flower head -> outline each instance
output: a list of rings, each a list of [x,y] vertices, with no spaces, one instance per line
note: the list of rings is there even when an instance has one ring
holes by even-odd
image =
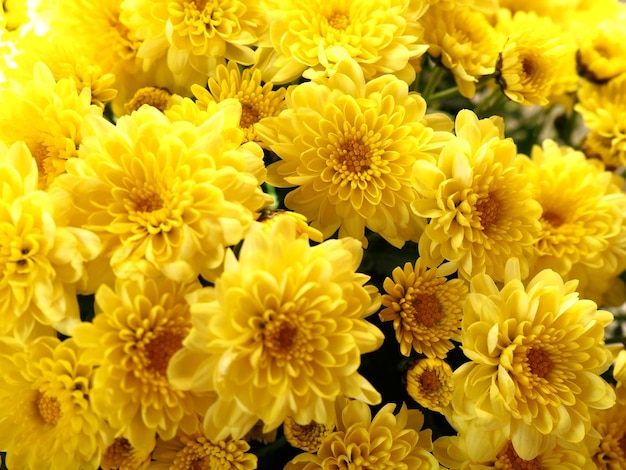
[[[614,469],[617,462],[621,463],[626,461],[626,401],[623,394],[613,407],[605,410],[597,411],[592,417],[593,426],[600,436],[598,444],[591,451],[592,459],[598,470],[610,470]]]
[[[92,410],[93,368],[82,361],[80,350],[72,339],[62,342],[52,337],[42,337],[35,340],[23,350],[3,339],[0,357],[0,447],[7,451],[6,463],[9,468],[30,468],[58,470],[66,468],[97,469],[108,431],[104,422]]]
[[[565,282],[555,271],[543,270],[525,285],[520,280],[519,266],[514,258],[508,262],[504,287],[500,290],[489,276],[483,275],[474,276],[464,310],[462,333],[463,352],[471,360],[454,371],[452,381],[454,389],[450,417],[452,424],[458,429],[467,431],[467,448],[481,448],[481,439],[498,427],[498,439],[510,439],[517,455],[526,460],[534,459],[550,439],[559,438],[571,443],[580,443],[591,429],[590,410],[610,408],[615,401],[615,393],[600,375],[607,370],[612,361],[612,355],[604,344],[604,329],[614,318],[610,312],[598,310],[594,301],[578,299],[575,281]]]
[[[386,278],[383,285],[386,292],[382,299],[382,305],[386,308],[379,313],[381,321],[393,321],[396,338],[400,345],[400,351],[405,356],[409,356],[412,350],[430,357],[445,357],[448,351],[454,347],[451,340],[459,341],[462,307],[467,291],[467,284],[461,279],[447,280],[442,269],[428,268],[419,258],[414,265],[406,263],[403,268],[397,266],[392,273],[392,278]]]
[[[335,420],[334,400],[345,395],[373,403],[380,402],[380,396],[358,372],[361,354],[375,350],[382,344],[382,332],[364,319],[379,307],[379,296],[374,286],[364,286],[369,277],[355,272],[361,260],[362,250],[360,243],[353,239],[330,240],[311,248],[308,239],[297,235],[295,222],[288,217],[276,223],[269,235],[262,229],[255,230],[246,237],[237,261],[232,253],[228,253],[223,274],[215,282],[215,287],[206,287],[190,297],[193,327],[184,342],[184,348],[173,356],[168,371],[171,382],[182,389],[214,391],[218,397],[205,416],[204,429],[210,439],[241,438],[260,419],[264,424],[264,432],[275,429],[290,415],[301,426],[314,422],[332,426]]]
[[[442,412],[445,407],[447,407],[452,397],[452,388],[451,384],[452,370],[448,364],[443,360],[438,358],[422,358],[414,363],[407,371],[406,376],[406,388],[409,395],[417,402],[424,407],[435,411]]]
[[[316,452],[327,436],[333,431],[334,427],[330,427],[323,424],[312,422],[305,425],[300,425],[292,417],[287,417],[283,423],[283,431],[287,441],[291,446],[309,452]]]
[[[389,74],[366,83],[361,69],[353,60],[340,63],[335,74],[328,79],[301,84],[291,89],[287,97],[288,108],[278,116],[258,124],[256,130],[282,160],[268,166],[268,181],[275,186],[283,187],[298,186],[285,197],[286,206],[306,216],[326,239],[339,230],[339,237],[350,236],[366,243],[364,235],[366,226],[396,246],[401,246],[408,240],[418,240],[424,221],[409,210],[409,204],[417,195],[410,182],[411,169],[415,161],[423,159],[432,160],[449,135],[449,120],[440,114],[426,115],[426,104],[419,94],[409,93],[407,85]],[[429,126],[429,119],[437,122],[436,130]]]
[[[163,439],[171,439],[180,427],[192,433],[197,425],[197,413],[208,406],[212,398],[209,394],[198,394],[180,391],[169,382],[165,371],[173,354],[182,347],[182,343],[191,328],[189,306],[185,300],[185,296],[200,287],[199,283],[180,284],[170,280],[139,279],[135,281],[127,280],[118,280],[115,291],[105,285],[99,287],[95,297],[97,313],[92,323],[82,323],[75,328],[74,335],[76,342],[86,349],[85,359],[98,366],[94,376],[92,400],[95,411],[106,420],[118,434],[124,436],[133,448],[148,452],[153,448],[157,432]]]
[[[626,72],[626,54],[622,45],[626,42],[626,33],[623,28],[623,22],[609,19],[584,32],[578,52],[578,63],[583,75],[595,81],[604,82],[612,79]]]
[[[510,139],[505,139],[502,119],[495,117],[480,120],[472,111],[462,110],[456,117],[456,138],[446,143],[436,164],[428,161],[418,161],[413,170],[413,179],[420,197],[412,202],[411,207],[419,216],[430,219],[419,242],[419,253],[427,266],[437,266],[445,260],[450,261],[461,277],[469,279],[477,273],[484,272],[499,280],[503,279],[505,263],[508,257],[517,256],[526,264],[539,228],[540,206],[532,197],[532,191],[528,184],[528,175],[523,172],[522,168],[525,157],[518,155],[515,143]]]
[[[113,441],[106,449],[101,456],[100,467],[103,470],[143,470],[147,468],[151,460],[151,451],[148,451],[134,448],[130,442],[125,437],[116,437]]]
[[[285,470],[309,470],[333,468],[404,468],[420,470],[439,470],[439,464],[429,451],[433,448],[429,431],[420,431],[425,419],[419,410],[409,410],[403,403],[397,415],[392,414],[397,405],[391,403],[384,405],[372,419],[370,407],[362,402],[355,400],[348,403],[343,410],[335,431],[325,438],[316,454],[306,453],[298,455],[285,466]]]

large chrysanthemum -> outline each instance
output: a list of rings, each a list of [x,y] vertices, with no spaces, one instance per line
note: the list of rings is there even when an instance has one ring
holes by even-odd
[[[121,117],[115,126],[101,118],[91,120],[86,127],[87,136],[80,149],[81,158],[74,160],[55,188],[72,203],[77,225],[88,227],[100,236],[105,246],[103,255],[111,258],[111,264],[117,276],[130,277],[143,273],[152,276],[160,272],[173,279],[188,281],[219,266],[223,262],[224,247],[236,244],[241,240],[260,209],[271,202],[271,197],[262,193],[260,186],[264,178],[263,152],[257,144],[249,142],[242,145],[243,133],[238,127],[241,106],[234,99],[215,106],[213,114],[197,126],[184,120],[172,122],[156,108],[144,106],[130,115]]]
[[[382,344],[383,336],[379,329],[363,319],[378,309],[380,300],[375,286],[363,286],[369,277],[355,272],[362,257],[361,244],[353,239],[330,240],[311,248],[307,238],[299,237],[293,219],[283,218],[276,223],[270,234],[260,228],[246,236],[237,261],[231,251],[227,255],[224,272],[215,282],[215,288],[208,287],[189,297],[191,305],[193,328],[184,342],[184,348],[176,353],[170,362],[168,376],[174,385],[185,390],[216,391],[218,398],[205,415],[204,428],[209,439],[223,439],[229,435],[239,439],[261,419],[264,424],[264,432],[277,428],[289,415],[299,424],[306,425],[312,421],[329,425],[335,422],[334,400],[342,396],[356,397],[369,403],[379,403],[380,396],[358,372],[361,354],[375,350]]]
[[[7,452],[6,462],[9,469],[40,469],[61,470],[69,468],[96,469],[107,438],[108,426],[94,413],[91,403],[93,368],[83,362],[78,348],[71,339],[63,342],[51,337],[43,337],[33,341],[24,351],[4,339],[0,344],[1,351],[0,358],[0,447]]]
[[[605,169],[598,160],[589,161],[582,153],[566,147],[561,148],[555,142],[546,140],[542,147],[536,146],[531,153],[532,159],[526,161],[526,171],[530,175],[535,198],[542,205],[541,228],[535,250],[534,260],[531,264],[531,272],[535,273],[547,268],[555,270],[565,279],[576,279],[580,281],[579,290],[583,296],[601,303],[603,294],[611,285],[607,280],[620,274],[626,267],[626,197],[621,189],[621,179]]]
[[[499,280],[503,279],[505,263],[509,256],[522,258],[524,271],[539,229],[540,206],[532,197],[532,191],[528,183],[528,175],[523,172],[522,167],[525,157],[518,155],[515,143],[510,139],[505,139],[502,119],[495,117],[479,120],[472,111],[464,110],[458,114],[456,121],[456,138],[445,145],[436,164],[425,160],[418,161],[414,167],[413,176],[420,197],[411,203],[411,208],[420,216],[430,219],[419,242],[419,253],[427,266],[437,266],[445,260],[452,262],[460,276],[469,279],[475,274],[484,272]]]
[[[299,186],[285,197],[285,205],[305,215],[326,239],[339,229],[339,237],[350,236],[365,242],[364,231],[366,226],[396,246],[402,246],[406,240],[418,240],[424,221],[409,210],[409,205],[417,195],[410,180],[413,163],[420,159],[432,160],[450,134],[451,124],[448,118],[441,115],[425,115],[426,104],[419,94],[409,92],[406,84],[389,74],[366,83],[362,71],[354,60],[340,63],[336,73],[325,81],[304,83],[292,89],[287,98],[288,108],[278,116],[257,125],[257,132],[283,160],[269,166],[268,182],[280,187]]]
[[[422,413],[417,410],[410,410],[403,404],[397,415],[392,414],[397,405],[391,403],[384,405],[372,419],[370,407],[356,399],[348,403],[343,409],[335,431],[326,437],[316,454],[299,454],[285,466],[285,470],[323,470],[333,468],[438,470],[440,465],[430,452],[432,448],[430,430],[421,431],[424,420]]]
[[[395,268],[391,278],[386,278],[383,285],[386,292],[382,299],[382,305],[386,308],[378,314],[382,321],[393,321],[396,338],[400,345],[400,351],[405,356],[409,356],[413,349],[430,357],[444,358],[449,350],[454,347],[452,340],[460,341],[460,329],[463,303],[467,292],[467,284],[461,279],[446,280],[444,269],[428,268],[419,258],[414,265],[407,263],[402,267]]]
[[[551,439],[558,438],[571,443],[580,443],[591,428],[590,409],[609,409],[615,402],[615,391],[600,375],[611,365],[612,355],[604,343],[604,329],[613,319],[611,312],[598,310],[594,301],[578,299],[575,280],[566,283],[552,270],[543,270],[525,285],[520,280],[519,265],[515,259],[508,262],[504,287],[500,291],[491,278],[485,275],[474,276],[464,310],[462,333],[463,352],[471,360],[454,371],[452,380],[454,389],[449,419],[456,428],[467,433],[467,448],[477,453],[485,451],[483,439],[510,440],[516,453],[525,460],[533,460]],[[499,430],[496,436],[489,436],[493,429]]]
[[[34,68],[32,79],[21,83],[14,81],[0,90],[0,101],[4,104],[0,109],[0,140],[8,144],[18,141],[25,141],[38,165],[39,187],[45,189],[59,175],[64,173],[66,160],[78,156],[78,147],[82,139],[82,127],[84,119],[88,116],[102,116],[102,108],[91,104],[91,92],[87,87],[78,94],[74,80],[67,78],[62,78],[57,82],[48,67],[42,63],[37,63]]]
[[[194,432],[197,425],[197,413],[206,408],[213,398],[210,394],[198,394],[180,391],[171,385],[167,379],[166,370],[173,354],[182,347],[182,343],[191,328],[189,306],[184,296],[201,287],[199,283],[182,284],[167,280],[142,279],[135,281],[118,281],[113,292],[108,286],[101,286],[95,297],[97,311],[93,323],[82,323],[75,328],[74,338],[79,345],[85,349],[84,358],[98,367],[94,375],[92,391],[92,401],[95,411],[109,423],[118,435],[123,435],[135,449],[151,451],[155,444],[156,433],[164,439],[172,439],[179,427],[189,432]]]
[[[428,48],[423,39],[423,28],[418,21],[428,7],[426,0],[372,0],[365,2],[345,0],[294,0],[282,1],[266,0],[271,21],[270,36],[272,48],[265,49],[271,57],[260,60],[267,65],[264,77],[276,83],[285,83],[296,79],[306,70],[322,71],[335,68],[339,62],[347,58],[353,58],[362,67],[364,75],[368,80],[387,73],[393,73],[408,83],[414,82],[415,72],[409,61],[418,59]]]
[[[8,149],[0,143],[0,248],[0,334],[16,334],[22,341],[41,332],[41,324],[50,325],[67,334],[79,319],[78,303],[76,297],[76,285],[84,275],[84,262],[92,259],[100,252],[100,242],[94,234],[85,230],[67,227],[64,211],[46,192],[37,189],[38,179],[37,166],[25,144],[16,142]]]

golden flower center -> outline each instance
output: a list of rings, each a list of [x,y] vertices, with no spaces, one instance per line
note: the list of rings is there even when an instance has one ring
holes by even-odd
[[[432,294],[423,293],[417,294],[410,300],[414,311],[413,319],[420,324],[427,327],[431,327],[441,320],[444,315],[441,305],[436,295]]]
[[[47,173],[46,166],[44,163],[46,159],[50,156],[47,148],[43,142],[39,141],[29,146],[29,150],[37,165],[38,172],[40,184],[46,181]]]
[[[185,335],[173,333],[169,330],[160,332],[145,345],[145,352],[149,369],[157,373],[158,375],[165,376],[169,361],[175,352],[179,350],[182,346]]]
[[[260,120],[260,114],[252,105],[242,103],[242,113],[240,121],[240,126],[242,129],[246,129],[250,127],[256,123]]]
[[[557,228],[561,226],[565,221],[564,217],[557,213],[549,211],[547,211],[542,214],[541,219],[552,227]]]
[[[484,230],[486,230],[492,225],[497,222],[500,216],[501,209],[498,201],[494,198],[488,195],[487,197],[479,199],[476,204],[476,210],[478,213],[480,222]]]
[[[40,415],[44,422],[52,425],[56,425],[59,420],[61,416],[61,408],[59,403],[57,399],[46,394],[39,393],[35,401]]]
[[[354,174],[360,174],[365,172],[369,169],[372,162],[371,158],[372,154],[371,148],[360,140],[352,139],[347,139],[340,145],[339,156],[339,163],[340,161],[342,171]]]
[[[285,436],[287,440],[293,447],[309,452],[316,452],[319,448],[324,438],[331,432],[330,428],[322,424],[312,422],[306,425],[301,425],[295,422],[294,418],[287,417],[283,425]]]
[[[153,106],[163,112],[167,107],[168,101],[171,96],[168,90],[156,87],[145,87],[138,90],[130,101],[124,105],[126,113],[129,114],[138,109],[143,105],[146,104]]]
[[[533,347],[529,350],[527,354],[527,358],[531,372],[535,375],[540,378],[545,378],[549,374],[553,367],[553,362],[551,361],[549,353],[544,350],[540,348]]]
[[[436,390],[440,388],[441,384],[436,372],[431,370],[426,370],[419,376],[419,382],[423,390],[428,392]]]
[[[126,438],[122,437],[118,437],[113,442],[106,450],[103,456],[103,461],[107,462],[107,466],[111,468],[116,468],[120,467],[126,462],[132,451],[132,446]]]
[[[157,189],[151,185],[147,185],[142,188],[132,188],[130,196],[130,200],[132,204],[132,207],[135,212],[140,212],[149,213],[157,210],[163,208],[163,200],[159,194]]]
[[[537,69],[536,64],[535,64],[533,59],[528,57],[525,57],[521,59],[522,70],[526,76],[532,76],[535,72]]]
[[[334,12],[328,19],[328,25],[337,30],[344,30],[350,25],[350,21],[349,17],[343,14],[344,13]]]
[[[298,329],[294,324],[288,321],[284,321],[277,324],[273,323],[269,323],[266,327],[264,335],[264,343],[266,347],[276,355],[283,355],[288,353],[292,348],[296,340]]]
[[[541,470],[541,463],[537,458],[530,460],[524,460],[517,454],[511,442],[509,442],[499,453],[494,464],[494,468],[504,470]]]

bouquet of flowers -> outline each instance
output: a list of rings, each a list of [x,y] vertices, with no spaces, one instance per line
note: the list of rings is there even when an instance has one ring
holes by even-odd
[[[101,0],[9,0],[2,2],[0,88],[0,452],[6,469],[287,469],[626,469],[626,356],[623,327],[626,296],[626,197],[622,175],[626,154],[626,10],[617,0]]]

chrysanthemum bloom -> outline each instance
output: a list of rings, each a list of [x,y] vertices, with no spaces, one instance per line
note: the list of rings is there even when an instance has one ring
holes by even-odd
[[[408,357],[413,349],[430,357],[444,358],[454,346],[451,340],[460,341],[460,329],[463,303],[468,289],[465,281],[459,279],[447,280],[444,268],[429,268],[419,258],[414,266],[408,262],[403,267],[396,267],[392,273],[392,278],[386,277],[383,286],[386,292],[382,299],[382,305],[386,308],[379,313],[380,321],[392,321],[401,353]]]
[[[337,429],[325,439],[316,454],[304,453],[297,456],[285,466],[285,470],[309,470],[334,468],[385,469],[392,469],[439,470],[439,464],[430,452],[432,449],[431,430],[421,430],[425,419],[419,410],[409,410],[403,403],[397,415],[392,414],[397,405],[391,403],[384,405],[372,419],[370,407],[356,399],[346,405],[337,424]]]
[[[40,325],[51,325],[67,335],[74,324],[78,323],[80,317],[76,295],[76,284],[84,276],[84,263],[96,257],[101,247],[98,237],[86,230],[66,226],[67,222],[64,211],[48,193],[37,189],[38,179],[37,166],[28,149],[24,143],[15,143],[8,149],[0,143],[0,253],[0,335],[14,334],[23,341],[43,331]]]
[[[493,430],[498,429],[496,439],[511,441],[516,453],[525,460],[534,459],[549,441],[556,438],[572,443],[580,443],[591,429],[590,410],[610,408],[615,402],[615,391],[600,375],[612,364],[612,355],[604,343],[604,329],[613,319],[611,312],[599,310],[593,301],[579,299],[575,281],[564,282],[558,274],[550,270],[541,271],[525,285],[521,282],[519,266],[515,258],[507,263],[505,283],[501,291],[488,275],[478,275],[473,278],[463,314],[462,335],[463,352],[471,360],[454,371],[452,381],[454,391],[448,418],[456,428],[467,432],[467,449],[479,452]]]
[[[498,116],[480,120],[472,111],[462,110],[456,117],[456,138],[447,143],[441,152],[437,163],[418,161],[413,170],[414,183],[420,197],[410,204],[417,215],[430,219],[419,242],[419,254],[427,266],[439,266],[445,259],[453,264],[450,272],[457,268],[460,276],[467,279],[478,273],[484,272],[498,280],[503,280],[505,263],[508,257],[521,257],[523,270],[527,271],[527,258],[532,252],[540,224],[541,206],[533,199],[528,176],[521,168],[526,157],[517,154],[516,144],[510,139],[504,137],[503,121]]]
[[[619,275],[626,267],[626,197],[621,189],[622,183],[616,184],[614,174],[604,170],[602,163],[596,160],[588,160],[584,154],[567,147],[560,148],[554,141],[545,140],[542,147],[535,146],[531,154],[531,159],[526,161],[526,172],[530,175],[535,198],[542,205],[541,228],[531,266],[531,272],[535,273],[547,268],[555,270],[565,279],[579,279],[581,296],[601,302],[603,293],[610,287],[610,283],[601,281]]]
[[[154,107],[144,106],[130,115],[121,117],[115,126],[102,118],[86,122],[86,137],[80,149],[80,158],[74,159],[55,189],[71,202],[77,225],[88,227],[100,236],[105,247],[103,256],[111,258],[111,265],[117,276],[131,277],[143,274],[156,277],[160,272],[172,279],[188,281],[221,265],[225,247],[239,243],[263,206],[271,202],[271,197],[263,193],[260,187],[265,175],[262,149],[253,142],[243,143],[243,131],[238,128],[241,107],[234,99],[216,105],[214,114],[198,125],[185,121],[171,122],[168,117]]]
[[[607,171],[615,171],[618,167],[626,165],[626,145],[622,145],[620,149],[613,149],[612,144],[612,138],[604,137],[598,133],[592,131],[587,134],[581,143],[581,150],[587,158],[594,158],[603,162]]]
[[[366,82],[361,69],[355,61],[344,61],[330,78],[324,81],[303,83],[291,89],[287,96],[287,109],[278,116],[257,124],[257,133],[282,160],[268,167],[268,183],[280,187],[299,186],[284,197],[286,206],[306,216],[326,239],[339,230],[339,237],[350,236],[360,240],[366,245],[365,227],[377,232],[391,244],[400,247],[408,240],[418,240],[425,222],[409,210],[409,205],[417,195],[410,181],[412,165],[422,159],[433,161],[444,141],[450,138],[451,121],[439,114],[425,116],[426,104],[419,94],[409,92],[406,84],[391,74]]]
[[[284,1],[266,0],[270,22],[270,36],[272,47],[261,50],[260,66],[265,69],[264,78],[275,83],[286,83],[299,78],[307,68],[314,72],[335,69],[338,63],[347,58],[353,58],[362,69],[365,78],[369,80],[384,74],[394,74],[407,83],[412,83],[415,77],[415,71],[409,62],[420,58],[429,47],[423,40],[423,28],[419,20],[429,6],[425,0],[372,0],[364,2],[349,2],[342,0],[290,0]]]
[[[144,61],[144,70],[153,66],[173,76],[177,87],[188,88],[191,84],[206,80],[207,75],[214,75],[217,66],[231,60],[244,65],[251,65],[254,61],[253,48],[264,35],[267,28],[267,20],[265,12],[259,5],[259,0],[221,0],[215,1],[195,0],[121,0],[121,6],[124,20],[141,42],[137,55]]]
[[[134,111],[138,110],[142,105],[147,104],[163,112],[175,104],[180,104],[182,97],[171,93],[168,90],[158,87],[149,86],[138,89],[133,96],[131,100],[124,104],[124,108],[126,114],[130,114]]]
[[[406,388],[409,395],[418,403],[428,409],[440,412],[449,404],[452,396],[452,388],[451,384],[452,370],[448,363],[441,359],[437,358],[422,358],[414,363],[406,372]]]
[[[567,92],[575,91],[577,86],[576,55],[577,45],[574,39],[548,18],[541,18],[533,14],[517,12],[512,19],[501,18],[497,26],[498,31],[506,35],[507,39],[498,59],[497,68],[498,79],[504,93],[511,100],[526,105],[538,105],[545,106]]]
[[[246,68],[241,72],[236,62],[230,60],[227,65],[218,65],[215,77],[210,77],[208,81],[208,90],[196,84],[191,85],[191,90],[196,98],[196,102],[201,109],[207,109],[208,102],[218,102],[228,98],[234,98],[240,101],[242,108],[240,127],[245,130],[246,140],[255,141],[263,145],[262,141],[255,132],[255,125],[268,117],[278,115],[285,107],[284,97],[286,91],[284,87],[273,91],[273,83],[262,84],[262,77],[261,70],[256,68]]]
[[[281,219],[287,217],[293,219],[296,224],[296,231],[299,236],[304,236],[315,242],[321,243],[323,240],[322,234],[317,230],[308,225],[306,217],[301,214],[292,211],[278,210],[274,211],[268,210],[264,210],[258,220],[259,223],[262,229],[266,230],[267,233],[270,233],[275,224]]]
[[[79,324],[74,331],[74,340],[85,349],[84,358],[98,367],[94,375],[91,399],[95,411],[109,423],[117,435],[124,436],[135,449],[149,453],[154,447],[156,434],[165,439],[173,438],[179,427],[188,432],[194,432],[197,425],[197,414],[207,407],[213,398],[210,394],[198,394],[191,392],[184,392],[171,385],[166,376],[166,370],[173,354],[181,348],[183,340],[191,328],[189,305],[185,300],[186,295],[201,287],[198,282],[183,284],[166,279],[141,279],[137,280],[118,280],[114,291],[106,285],[101,286],[95,294],[96,314],[93,322]]]
[[[102,116],[102,108],[91,104],[91,89],[85,88],[78,94],[74,80],[67,78],[62,78],[57,82],[49,69],[42,63],[37,63],[34,68],[32,79],[21,83],[11,80],[8,85],[0,90],[0,101],[4,104],[0,109],[0,141],[10,145],[17,141],[25,141],[37,163],[39,178],[39,187],[45,189],[59,175],[65,172],[65,161],[78,155],[78,147],[82,139],[82,125],[87,116]]]
[[[598,444],[595,448],[591,450],[592,455],[592,459],[598,470],[616,470],[621,468],[626,460],[626,397],[622,396],[612,408],[596,412],[592,417],[592,422],[594,429],[598,432],[600,436]]]
[[[189,296],[193,327],[184,342],[184,348],[173,355],[168,370],[169,381],[183,390],[216,391],[218,398],[205,415],[204,429],[209,439],[241,438],[261,419],[264,423],[263,432],[275,429],[290,415],[301,426],[314,422],[332,426],[336,420],[334,401],[343,396],[354,397],[371,404],[380,402],[380,395],[358,372],[361,354],[375,350],[382,344],[383,336],[379,329],[364,319],[378,309],[380,300],[376,287],[364,285],[370,277],[355,272],[362,258],[361,244],[353,239],[330,240],[311,248],[307,239],[297,235],[295,222],[287,217],[277,222],[269,235],[261,229],[251,231],[244,241],[238,259],[228,250],[222,276],[215,280],[215,287],[208,287]]]
[[[578,63],[584,76],[598,82],[605,82],[626,72],[626,52],[623,46],[626,41],[626,32],[623,27],[623,22],[607,18],[607,20],[583,32],[578,53]]]
[[[93,411],[91,401],[93,368],[82,361],[80,352],[72,339],[62,342],[52,337],[42,337],[31,342],[24,351],[4,339],[1,343],[0,368],[3,372],[0,376],[0,447],[7,452],[6,463],[10,469],[46,469],[63,470],[68,468],[97,469],[108,429],[105,424]]]
[[[496,445],[491,441],[482,441],[480,446],[472,449],[468,448],[465,434],[457,436],[444,436],[437,439],[434,443],[434,453],[440,463],[450,470],[483,470],[494,469],[521,470],[596,470],[595,466],[591,460],[587,448],[582,445],[575,445],[562,442],[558,444],[551,442],[539,451],[538,455],[531,459],[523,459],[518,455],[510,441],[496,438]],[[491,433],[496,436],[499,432],[495,430]],[[476,456],[477,452],[483,455]]]
[[[611,154],[623,154],[626,150],[626,73],[604,85],[597,85],[584,80],[578,91],[578,102],[574,109],[582,115],[585,125],[593,132],[606,139],[610,139]]]
[[[503,36],[496,32],[483,13],[469,7],[457,7],[449,9],[431,7],[420,20],[424,28],[424,40],[430,44],[428,54],[436,58],[440,58],[444,66],[452,72],[460,92],[464,96],[470,98],[474,96],[476,89],[475,84],[480,76],[491,75],[495,70],[496,62],[505,40]]]
[[[288,443],[293,447],[309,452],[316,452],[319,448],[327,436],[333,431],[334,427],[330,427],[323,424],[313,422],[303,425],[296,423],[294,419],[288,416],[283,423],[283,432]]]
[[[127,439],[123,437],[116,437],[113,441],[103,452],[101,457],[100,466],[101,470],[143,470],[147,468],[151,460],[151,451],[139,450],[133,447]]]

